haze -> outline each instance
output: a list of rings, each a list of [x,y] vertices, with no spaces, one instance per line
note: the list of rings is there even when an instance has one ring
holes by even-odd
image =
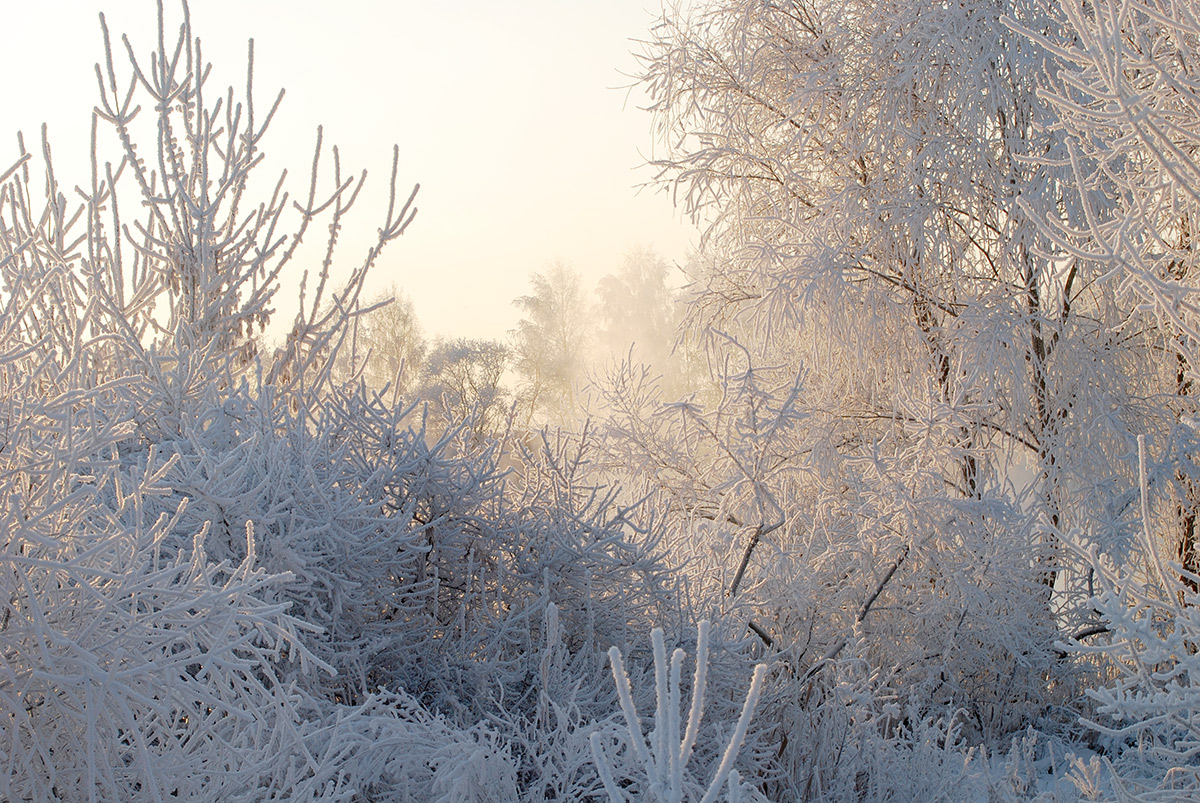
[[[682,262],[694,236],[665,195],[637,188],[653,176],[643,165],[652,147],[648,115],[637,108],[643,99],[624,91],[636,66],[631,38],[643,37],[657,15],[641,0],[590,3],[536,0],[507,3],[354,2],[206,0],[192,4],[193,25],[215,70],[213,87],[244,86],[246,39],[255,39],[255,97],[264,108],[281,86],[288,92],[265,146],[272,174],[286,167],[295,179],[308,171],[317,125],[324,125],[326,143],[340,145],[345,168],[369,171],[368,184],[342,242],[348,253],[365,248],[381,218],[393,142],[401,146],[400,185],[421,182],[418,219],[401,241],[384,254],[367,290],[395,284],[409,295],[429,335],[503,338],[520,317],[511,300],[527,291],[529,274],[562,259],[580,272],[587,287],[619,269],[626,250],[650,246],[670,261]],[[86,180],[88,112],[96,96],[93,66],[103,54],[98,15],[103,10],[114,35],[127,30],[140,57],[154,45],[152,1],[72,0],[53,4],[15,4],[5,9],[6,25],[22,33],[7,40],[7,62],[21,80],[6,87],[10,100],[0,111],[5,165],[17,155],[13,132],[23,130],[28,147],[35,148],[40,125],[47,122],[61,180],[68,187]],[[290,315],[291,288],[283,289],[276,324]],[[179,8],[167,1],[168,20],[179,20]]]

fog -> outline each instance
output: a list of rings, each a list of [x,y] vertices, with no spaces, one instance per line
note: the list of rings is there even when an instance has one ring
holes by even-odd
[[[102,54],[95,108],[85,67],[67,89],[56,70],[78,67],[77,26],[94,4],[82,0],[0,10],[12,86],[0,122],[28,133],[0,169],[0,737],[0,800],[385,801],[964,801],[1195,800],[1200,790],[1200,253],[1194,232],[1200,216],[1200,10],[1195,2],[713,0],[646,13],[597,3],[277,3],[147,7]],[[632,117],[613,118],[604,77],[626,58],[637,34]],[[261,32],[253,87],[224,43]],[[649,159],[657,194],[635,196],[628,169]],[[271,97],[283,80],[299,83],[267,127]],[[678,215],[706,222],[699,249]],[[44,139],[27,116],[55,117]]]
[[[286,168],[293,197],[302,197],[319,125],[326,146],[339,145],[345,174],[369,173],[354,214],[344,220],[333,282],[349,278],[337,272],[371,245],[380,221],[374,211],[385,207],[393,144],[400,146],[400,178],[421,185],[419,221],[373,271],[366,291],[372,295],[396,284],[410,296],[425,327],[433,336],[503,339],[519,320],[511,299],[525,292],[529,275],[560,259],[572,264],[589,286],[618,269],[627,249],[650,244],[672,262],[683,262],[697,235],[663,192],[642,188],[655,173],[644,165],[654,152],[642,93],[630,88],[637,65],[632,53],[657,14],[638,0],[586,4],[527,0],[515,3],[351,0],[342,3],[208,0],[192,4],[191,18],[213,68],[211,91],[244,86],[247,41],[255,39],[255,92],[262,115],[281,88],[287,92],[275,118],[262,179],[268,185]],[[124,32],[143,61],[156,41],[154,1],[65,0],[61,3],[9,3],[4,10],[5,29],[22,33],[6,40],[6,60],[27,70],[11,85],[0,111],[0,133],[15,153],[14,132],[22,130],[29,148],[37,149],[41,124],[46,123],[63,175],[86,176],[91,109],[98,100],[93,66],[103,54],[98,14],[104,11],[115,38]],[[294,310],[299,271],[285,275],[288,291],[278,294],[272,333],[282,338]],[[178,5],[165,2],[168,31],[182,19]]]
[[[628,250],[615,270],[589,286],[580,271],[562,259],[530,273],[525,291],[510,300],[519,321],[501,338],[431,337],[412,298],[396,285],[367,300],[370,310],[358,318],[351,350],[343,358],[339,369],[343,378],[358,377],[377,390],[389,386],[437,399],[448,353],[457,353],[457,360],[476,363],[490,380],[473,390],[482,408],[491,412],[496,405],[508,408],[513,422],[522,427],[576,425],[600,411],[593,385],[606,383],[609,374],[625,363],[646,369],[661,382],[663,394],[673,397],[696,391],[707,383],[695,338],[690,336],[684,320],[688,292],[686,266],[673,265],[648,246]],[[493,426],[506,422],[494,412],[486,413]],[[461,396],[464,382],[459,379],[457,395]]]

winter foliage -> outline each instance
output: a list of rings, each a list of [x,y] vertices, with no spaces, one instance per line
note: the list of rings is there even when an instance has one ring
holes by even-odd
[[[706,232],[681,306],[654,254],[639,251],[599,286],[596,310],[566,264],[533,274],[511,342],[424,339],[409,303],[362,299],[366,275],[414,220],[417,189],[402,191],[397,150],[375,245],[349,256],[337,239],[364,182],[317,133],[311,173],[294,200],[288,179],[263,176],[274,106],[256,104],[251,44],[244,90],[215,88],[187,11],[161,8],[154,52],[104,29],[89,177],[59,178],[47,135],[0,172],[0,532],[0,799],[17,800],[755,801],[760,800],[1188,800],[1200,792],[1200,582],[1195,221],[1200,215],[1199,13],[1191,2],[712,0],[665,13],[640,46],[662,180]],[[305,268],[299,310],[279,345],[263,339],[283,271]],[[585,376],[591,336],[625,355]]]

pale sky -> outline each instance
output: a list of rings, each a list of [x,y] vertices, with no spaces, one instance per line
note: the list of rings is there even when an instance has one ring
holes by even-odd
[[[306,176],[318,123],[324,126],[326,144],[339,144],[345,166],[370,173],[347,236],[342,265],[350,266],[382,220],[392,143],[401,145],[399,181],[403,190],[420,181],[417,220],[379,262],[369,290],[395,283],[411,296],[428,335],[503,338],[519,317],[511,299],[526,292],[528,274],[560,258],[582,272],[587,286],[620,267],[623,254],[633,246],[650,245],[672,262],[682,262],[697,235],[662,193],[636,189],[653,175],[643,164],[653,149],[649,115],[637,108],[644,101],[622,90],[636,66],[631,38],[644,37],[657,15],[658,0],[247,0],[191,0],[193,26],[220,88],[244,86],[246,40],[255,38],[255,98],[263,111],[280,86],[288,92],[264,144],[271,176],[285,166],[293,177]],[[67,187],[86,182],[86,130],[97,94],[93,66],[103,55],[97,12],[104,10],[112,33],[128,32],[139,55],[147,54],[154,42],[154,0],[0,0],[0,19],[5,35],[5,101],[0,107],[0,161],[7,165],[17,154],[15,133],[19,128],[34,148],[41,123],[48,122],[60,179]],[[165,0],[167,20],[180,20],[179,4]]]

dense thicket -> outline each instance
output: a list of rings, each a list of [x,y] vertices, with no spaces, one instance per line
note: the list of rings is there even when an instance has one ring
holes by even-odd
[[[329,269],[343,257],[335,238],[308,249],[305,234],[326,227],[335,236],[361,185],[317,142],[311,180],[299,202],[261,182],[262,145],[270,116],[247,94],[213,91],[185,8],[178,39],[142,59],[132,42],[104,40],[90,179],[68,197],[44,141],[40,158],[25,152],[0,177],[0,493],[4,538],[0,627],[1,797],[7,800],[578,799],[603,791],[588,736],[615,734],[616,690],[603,662],[613,644],[623,647],[638,681],[653,657],[636,647],[655,625],[680,638],[687,624],[654,528],[635,529],[608,492],[586,479],[589,443],[548,440],[529,448],[493,438],[469,408],[438,410],[335,381],[337,358],[352,333],[362,281],[380,252],[412,222],[414,195],[396,195],[397,152],[378,242],[355,263],[347,286],[330,292]],[[260,345],[282,269],[309,262],[300,309],[283,344],[271,354]],[[751,673],[727,658],[709,686],[735,706]],[[692,765],[702,778],[718,744]],[[627,755],[609,758],[623,779]]]
[[[246,93],[214,91],[184,7],[180,33],[146,58],[105,31],[89,180],[67,195],[46,142],[0,173],[0,751],[0,798],[16,800],[630,800],[1185,799],[1198,789],[1197,528],[1195,246],[1200,21],[1190,3],[870,2],[863,0],[720,0],[665,15],[643,47],[644,76],[663,149],[658,167],[707,232],[681,337],[687,364],[664,379],[639,362],[668,360],[662,344],[643,342],[597,386],[602,415],[577,429],[513,436],[499,343],[447,340],[424,355],[402,306],[391,323],[358,301],[367,272],[413,220],[415,192],[397,195],[398,152],[378,239],[333,292],[330,268],[345,258],[335,237],[362,184],[317,142],[312,174],[300,201],[258,182],[270,116]],[[561,418],[577,393],[567,367],[579,354],[578,288],[566,270],[537,277],[516,339],[530,408]],[[299,312],[278,349],[261,345],[282,270],[308,265]],[[662,264],[636,258],[602,287],[609,300],[665,295]],[[390,333],[411,351],[391,364],[362,362],[359,340],[382,343]],[[659,298],[638,336],[661,337],[670,307]],[[696,382],[696,348],[703,348],[712,375]],[[607,337],[633,324],[610,308]],[[420,388],[401,365],[422,361]]]

